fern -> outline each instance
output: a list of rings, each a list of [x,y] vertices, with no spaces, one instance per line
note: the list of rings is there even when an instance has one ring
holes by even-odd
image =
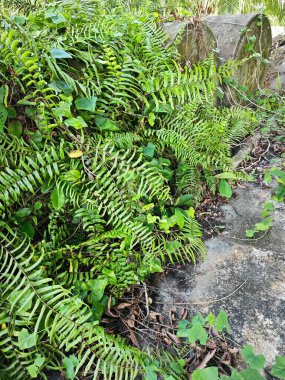
[[[24,241],[15,245],[15,240],[11,242],[1,242],[1,263],[6,265],[1,269],[1,289],[2,293],[1,304],[1,321],[2,325],[1,336],[1,350],[9,364],[2,373],[7,376],[21,379],[30,378],[27,368],[34,363],[36,356],[40,354],[48,361],[50,367],[58,365],[53,347],[68,351],[74,347],[80,342],[81,348],[77,356],[79,361],[76,372],[85,367],[84,374],[87,375],[92,369],[95,379],[97,373],[102,373],[105,378],[112,376],[118,380],[123,373],[131,379],[135,379],[141,361],[139,352],[134,349],[127,351],[120,341],[107,336],[102,329],[95,323],[90,321],[90,310],[78,298],[72,297],[68,291],[58,285],[54,285],[52,280],[45,276],[41,267],[42,257],[36,257],[29,244]],[[21,332],[27,330],[32,340],[32,343],[20,341]],[[48,336],[48,344],[43,337]],[[41,326],[45,326],[44,331]]]
[[[63,1],[48,5],[42,4],[27,17],[8,16],[4,11],[0,32],[1,47],[0,58],[1,85],[0,90],[0,212],[0,268],[2,298],[0,302],[0,373],[3,378],[30,379],[32,373],[47,379],[50,371],[61,371],[69,355],[75,355],[75,373],[79,376],[109,379],[135,379],[138,375],[145,376],[145,366],[150,358],[145,353],[127,346],[122,339],[106,334],[99,324],[105,309],[130,286],[144,280],[151,273],[160,272],[165,261],[194,262],[205,253],[201,230],[194,216],[194,208],[207,188],[215,193],[217,185],[216,173],[231,170],[231,147],[254,127],[252,112],[239,109],[225,110],[214,106],[217,89],[220,83],[231,75],[234,65],[231,61],[216,69],[212,57],[190,69],[176,65],[177,50],[164,44],[167,38],[152,18],[140,13],[126,12],[123,2],[114,7],[102,1]]]

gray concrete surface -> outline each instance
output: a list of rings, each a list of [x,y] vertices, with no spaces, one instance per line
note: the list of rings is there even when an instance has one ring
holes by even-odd
[[[241,344],[248,342],[252,344],[256,352],[266,355],[268,365],[272,363],[277,354],[285,354],[285,211],[284,204],[278,203],[273,215],[274,224],[270,231],[262,238],[257,240],[248,240],[245,236],[245,230],[253,227],[255,223],[259,222],[263,203],[270,199],[270,189],[265,189],[249,184],[247,189],[237,189],[237,196],[222,207],[225,215],[226,230],[218,236],[206,241],[207,255],[205,261],[198,264],[195,268],[191,265],[180,270],[171,272],[159,285],[159,300],[165,303],[161,311],[167,316],[171,307],[186,307],[191,315],[198,313],[206,314],[210,312],[218,313],[220,309],[224,309],[228,314],[232,328],[232,339]]]

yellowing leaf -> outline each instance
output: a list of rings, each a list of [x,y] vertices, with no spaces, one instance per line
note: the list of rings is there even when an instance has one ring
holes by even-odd
[[[74,158],[80,158],[83,154],[82,150],[73,150],[68,153],[69,157]]]

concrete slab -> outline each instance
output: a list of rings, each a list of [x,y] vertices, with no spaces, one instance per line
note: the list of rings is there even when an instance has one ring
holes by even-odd
[[[277,354],[284,355],[285,351],[285,211],[284,204],[278,204],[273,216],[274,224],[270,231],[262,238],[255,240],[245,238],[245,230],[253,227],[256,222],[260,221],[260,217],[263,203],[270,199],[270,189],[265,190],[250,184],[247,189],[237,189],[237,196],[224,206],[226,231],[218,236],[206,241],[207,257],[204,262],[199,263],[195,268],[191,265],[179,271],[174,271],[159,284],[159,301],[165,303],[161,312],[167,316],[171,307],[186,307],[191,315],[198,313],[206,314],[212,312],[217,314],[222,308],[228,313],[232,328],[232,338],[238,343],[243,344],[249,341],[254,347],[256,352],[266,355],[268,365],[272,363]]]

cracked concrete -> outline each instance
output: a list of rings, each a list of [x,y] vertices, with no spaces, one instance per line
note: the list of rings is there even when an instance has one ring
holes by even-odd
[[[285,210],[284,203],[276,203],[276,210],[273,214],[274,224],[264,237],[254,240],[245,238],[245,230],[253,227],[255,223],[259,222],[263,203],[270,199],[270,189],[264,190],[249,183],[246,189],[237,188],[235,197],[222,207],[224,211],[226,230],[218,236],[206,241],[207,253],[206,259],[195,267],[190,265],[178,271],[172,272],[159,283],[159,301],[165,303],[161,312],[166,315],[172,306],[183,307],[176,303],[185,303],[190,315],[198,313],[206,314],[212,312],[217,314],[222,308],[228,313],[232,329],[232,338],[238,343],[243,344],[247,342],[253,345],[256,352],[266,355],[267,364],[271,364],[277,354],[285,355]]]

